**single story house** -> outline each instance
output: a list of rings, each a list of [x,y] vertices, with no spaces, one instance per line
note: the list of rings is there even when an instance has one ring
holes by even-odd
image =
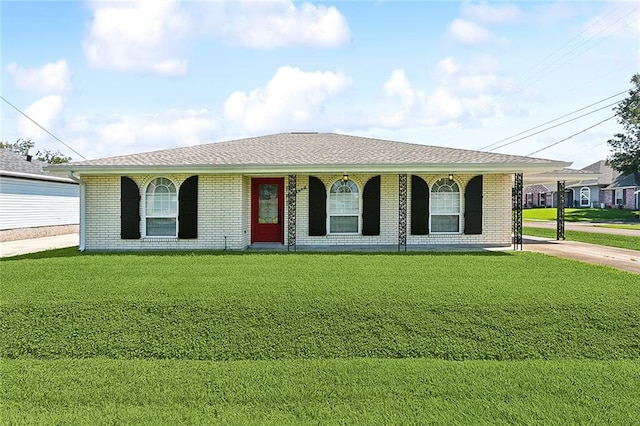
[[[423,247],[433,245],[509,246],[511,242],[514,174],[537,173],[567,167],[568,163],[543,159],[423,145],[330,133],[294,132],[56,165],[51,170],[64,171],[81,185],[81,219],[80,250],[240,250],[263,244],[286,247],[317,247],[386,246]]]
[[[79,184],[65,176],[56,176],[44,170],[46,163],[22,155],[7,149],[0,149],[0,241],[9,241],[19,239],[78,232],[79,216]]]

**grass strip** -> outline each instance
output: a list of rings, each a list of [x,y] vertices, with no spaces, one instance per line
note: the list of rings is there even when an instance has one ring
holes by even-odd
[[[583,221],[615,221],[619,220],[626,221],[637,221],[639,212],[625,209],[610,209],[588,208],[565,208],[565,220],[570,222]],[[557,208],[533,208],[531,209],[523,209],[523,219],[528,220],[556,220],[557,216]]]
[[[640,250],[640,237],[619,235],[603,233],[585,232],[570,230],[565,230],[565,237],[567,240],[620,248],[634,250]],[[530,227],[524,226],[523,231],[524,235],[554,239],[556,238],[556,229],[551,229]]]
[[[457,362],[423,359],[401,360],[375,360],[367,359],[216,362],[90,359],[46,361],[24,360],[3,361],[0,366],[3,379],[0,388],[0,417],[9,424],[203,424],[207,423],[262,424],[471,424],[628,424],[629,420],[640,418],[640,361],[589,361]]]
[[[0,356],[6,358],[62,359],[71,358],[233,360],[314,359],[368,357],[377,358],[432,358],[457,360],[592,359],[640,359],[640,278],[636,275],[532,253],[492,253],[486,254],[415,254],[405,255],[373,254],[254,254],[232,255],[178,254],[135,255],[92,255],[14,260],[2,263],[3,296],[0,307]],[[563,274],[540,274],[531,272],[531,265],[544,264],[547,270],[561,270]]]
[[[596,227],[606,228],[619,229],[621,229],[640,230],[640,223],[636,224],[601,224],[593,225]]]

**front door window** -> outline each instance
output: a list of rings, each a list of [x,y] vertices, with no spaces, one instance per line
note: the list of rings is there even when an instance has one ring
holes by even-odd
[[[275,184],[259,184],[259,203],[258,222],[261,224],[278,224],[278,186]]]

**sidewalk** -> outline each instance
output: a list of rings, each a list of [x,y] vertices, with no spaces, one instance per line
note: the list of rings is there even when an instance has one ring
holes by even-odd
[[[55,249],[78,246],[79,242],[79,235],[75,233],[73,234],[68,234],[23,240],[0,242],[0,257],[8,257],[38,252]]]

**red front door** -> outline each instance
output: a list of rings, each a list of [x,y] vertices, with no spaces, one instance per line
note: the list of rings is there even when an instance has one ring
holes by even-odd
[[[251,226],[252,242],[275,242],[284,243],[284,178],[252,178],[252,204],[251,208],[252,222]]]

